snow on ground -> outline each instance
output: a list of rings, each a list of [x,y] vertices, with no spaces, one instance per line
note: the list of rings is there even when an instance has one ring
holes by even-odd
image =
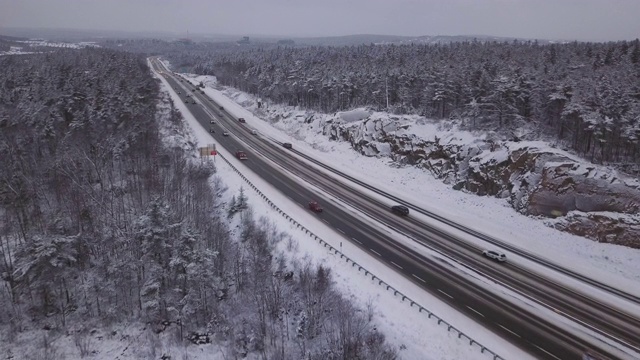
[[[50,42],[46,40],[38,39],[31,39],[33,40],[16,41],[14,42],[24,44],[24,46],[11,46],[9,51],[0,52],[0,56],[7,55],[18,55],[31,54],[35,52],[25,50],[24,47],[48,47],[62,48],[75,49],[79,49],[89,47],[100,47],[99,45],[93,42],[80,42],[76,43],[54,42]]]
[[[0,342],[0,358],[5,359],[23,360],[30,359],[73,359],[88,358],[94,360],[123,360],[158,359],[163,355],[169,355],[173,359],[206,360],[225,360],[218,345],[210,344],[196,346],[184,344],[176,340],[180,331],[174,325],[157,336],[151,327],[136,323],[136,324],[109,326],[99,324],[87,333],[75,333],[72,328],[68,334],[58,334],[50,331],[40,330],[22,332],[16,335],[12,342]],[[0,338],[9,339],[10,335],[6,328],[0,334]]]
[[[298,241],[293,254],[298,259],[307,258],[315,262],[331,266],[337,286],[362,309],[366,309],[369,303],[375,306],[378,326],[392,344],[404,348],[399,352],[403,359],[487,359],[492,357],[487,353],[481,354],[478,346],[469,346],[469,342],[458,338],[456,333],[447,331],[446,326],[438,325],[434,318],[429,319],[425,313],[418,313],[417,309],[385,289],[339,257],[329,251],[275,212],[254,192],[246,191],[256,216],[264,216],[274,222],[280,230],[290,233]],[[246,177],[285,213],[295,214],[294,218],[314,233],[386,282],[392,285],[417,303],[428,309],[501,356],[507,359],[531,359],[529,355],[488,331],[481,325],[461,314],[442,301],[425,292],[410,281],[355,246],[333,229],[328,228],[311,213],[301,209],[299,204],[293,203],[284,195],[249,170],[227,150],[220,148],[220,152],[232,165],[241,170]],[[174,100],[193,130],[199,147],[210,144],[213,140],[208,133],[190,114],[178,97],[174,95]],[[217,159],[218,175],[222,177],[232,193],[236,194],[241,186],[248,187],[225,163]],[[227,111],[240,116],[241,107],[232,101],[222,99],[221,103]],[[267,133],[270,128],[260,121],[251,121],[247,116],[247,122],[262,133]],[[211,89],[205,89],[206,93],[217,101],[221,95]]]
[[[640,250],[593,241],[556,230],[544,225],[551,220],[528,217],[515,212],[505,200],[492,197],[482,197],[453,190],[423,170],[412,167],[392,167],[388,159],[363,156],[352,150],[349,143],[331,141],[321,132],[320,119],[327,119],[335,115],[315,114],[309,111],[270,104],[262,106],[277,107],[281,117],[273,126],[255,115],[257,100],[250,95],[227,87],[221,91],[208,87],[205,92],[222,105],[233,115],[243,117],[263,135],[285,142],[292,142],[297,150],[304,152],[348,174],[361,179],[388,192],[410,201],[416,205],[437,213],[555,263],[604,283],[640,296]],[[465,132],[451,132],[416,116],[404,116],[411,125],[398,130],[427,139],[438,137],[441,141],[471,144],[484,136]],[[603,301],[622,307],[633,313],[640,313],[639,306],[593,288],[567,276],[561,276],[541,265],[508,253],[512,261],[563,282],[569,286],[589,292]],[[202,81],[209,86],[218,87],[214,78],[205,76],[190,76],[194,82]],[[458,231],[459,236],[484,247],[491,245]],[[537,141],[525,144],[543,149],[550,145]],[[399,117],[395,115],[373,113],[369,119],[381,116]],[[569,158],[582,161],[573,154],[562,152]],[[425,222],[435,223],[422,215],[411,215],[422,217]],[[348,120],[354,121],[349,113]],[[355,110],[361,115],[363,110]],[[520,143],[513,146],[524,146]]]
[[[518,213],[503,199],[484,197],[453,190],[425,170],[409,166],[403,167],[392,166],[388,158],[363,156],[353,150],[348,142],[330,141],[317,124],[322,115],[299,109],[271,104],[263,105],[272,108],[279,108],[283,118],[272,125],[251,113],[256,110],[256,99],[250,95],[227,87],[221,91],[210,87],[218,87],[214,77],[186,75],[195,83],[202,81],[208,86],[204,91],[224,107],[231,114],[244,117],[248,123],[262,134],[284,142],[291,142],[296,149],[324,162],[341,171],[365,181],[399,197],[409,200],[416,205],[511,244],[602,282],[640,295],[640,250],[603,243],[599,243],[545,226],[545,222],[551,220],[528,217]],[[417,116],[405,116],[411,126],[404,131],[426,139],[440,138],[444,141],[470,144],[483,136],[464,131],[449,132]],[[526,142],[530,146],[549,147],[542,142]],[[312,117],[313,121],[308,126],[295,118],[307,119]],[[374,113],[372,119],[378,116],[399,117],[397,115]],[[578,160],[575,155],[563,152],[567,157]]]
[[[16,42],[25,44],[26,46],[33,47],[54,47],[63,48],[78,49],[88,47],[99,47],[99,45],[94,42],[80,42],[76,43],[60,42],[51,42],[47,40],[41,39],[33,39],[29,40],[21,41],[16,41]]]
[[[22,47],[12,46],[11,46],[9,51],[0,52],[0,56],[7,55],[14,55],[31,54],[35,52],[30,52],[24,51]]]
[[[480,197],[451,189],[423,170],[411,167],[391,167],[388,159],[363,156],[353,151],[348,143],[330,141],[315,128],[301,128],[300,122],[282,121],[273,126],[253,115],[251,111],[239,104],[256,103],[252,96],[228,88],[222,92],[207,86],[206,93],[233,115],[244,117],[252,128],[257,129],[262,135],[293,143],[296,148],[344,172],[357,177],[425,208],[561,264],[626,290],[640,289],[640,251],[613,245],[598,243],[545,227],[542,221],[517,214],[503,199]],[[275,212],[254,191],[245,191],[256,217],[267,217],[281,230],[290,233],[297,242],[291,249],[290,256],[330,265],[337,286],[363,310],[370,304],[374,305],[378,327],[392,344],[402,348],[400,355],[404,359],[489,359],[488,354],[480,354],[478,347],[472,347],[432,319],[384,289],[296,228]],[[356,247],[333,230],[328,228],[313,215],[305,211],[249,171],[224,149],[218,150],[279,207],[326,241],[394,287],[506,359],[526,359],[530,357],[424,291]],[[158,345],[143,325],[134,324],[124,328],[102,329],[82,339],[67,335],[56,339],[57,358],[78,358],[80,345],[84,342],[97,351],[93,359],[137,359],[150,354],[155,347],[158,354],[167,353],[179,359],[186,353],[189,359],[225,359],[215,345],[191,346],[174,346]],[[477,137],[469,133],[444,133],[437,126],[417,118],[411,118],[411,128],[398,129],[423,138],[446,137],[451,141],[472,143]],[[248,188],[241,178],[221,159],[216,159],[218,174],[229,188],[227,196],[237,194],[240,187]],[[171,93],[177,108],[182,112],[193,131],[195,139],[201,146],[213,142],[207,131],[196,122],[178,96]],[[27,345],[35,341],[44,342],[44,332],[32,332],[17,340]],[[319,116],[306,111],[282,107],[282,113],[294,117]],[[363,116],[364,109],[340,114],[345,121],[355,121]],[[210,86],[216,82],[210,77],[191,77]],[[0,352],[8,354],[6,350],[0,342]],[[372,116],[385,116],[375,112]]]
[[[370,112],[369,112],[364,109],[357,109],[350,111],[342,112],[338,114],[343,121],[346,122],[353,122],[365,119],[371,115]]]

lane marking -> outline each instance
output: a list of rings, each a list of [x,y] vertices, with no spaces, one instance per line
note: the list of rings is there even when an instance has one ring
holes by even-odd
[[[400,269],[402,269],[404,268],[392,261],[390,261],[391,263],[392,264]]]
[[[561,360],[563,360],[559,358],[553,354],[546,350],[541,347],[534,344],[534,346],[541,350],[547,354],[555,358],[556,359]]]
[[[343,234],[345,234],[345,232],[339,228],[336,228],[336,230]]]
[[[465,306],[469,309],[479,315],[483,317],[486,317],[483,314],[476,310],[468,306]]]
[[[500,327],[514,335],[520,338],[521,338],[521,336],[513,331],[505,327],[500,324],[496,324]]]
[[[361,242],[354,238],[351,238],[351,239],[361,245],[362,245],[362,242]]]
[[[321,220],[327,224],[329,224],[329,222],[325,219],[323,219]]]
[[[440,289],[437,290],[446,296],[452,299],[454,299],[453,296],[452,296],[445,292]]]
[[[412,276],[426,284],[427,282],[423,279],[414,274],[412,274]]]
[[[370,248],[370,252],[371,251],[381,257],[382,255],[376,251]]]

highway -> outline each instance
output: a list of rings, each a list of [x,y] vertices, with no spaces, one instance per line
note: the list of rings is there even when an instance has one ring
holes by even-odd
[[[292,174],[328,193],[380,223],[450,257],[554,310],[571,318],[577,319],[605,337],[614,338],[630,347],[640,347],[640,321],[632,315],[597,301],[511,263],[497,264],[481,256],[481,250],[447,233],[427,225],[411,217],[398,217],[391,214],[387,205],[371,197],[349,184],[352,180],[328,175],[300,159],[303,154],[283,148],[269,139],[251,134],[250,130],[205,96],[167,70],[162,68],[162,74],[174,89],[192,94],[199,103],[187,105],[196,119],[206,128],[213,127],[216,143],[233,153],[237,148],[245,151],[250,157],[244,164],[295,202],[304,206],[311,199],[319,200],[326,210],[317,217],[344,235],[346,239],[368,252],[427,291],[538,358],[545,359],[580,359],[585,349],[593,349],[610,359],[625,358],[625,355],[593,341],[583,339],[541,316],[533,308],[512,303],[486,289],[449,265],[418,254],[396,241],[391,232],[382,231],[338,204],[310,191],[308,187],[298,182]],[[222,126],[230,131],[232,136],[222,136]],[[210,125],[212,114],[218,124]]]

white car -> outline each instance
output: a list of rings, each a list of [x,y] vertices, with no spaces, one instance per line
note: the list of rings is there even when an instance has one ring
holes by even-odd
[[[506,255],[503,253],[492,250],[483,250],[483,255],[488,258],[501,262],[505,262],[507,259],[506,260]]]
[[[225,131],[223,132],[223,136],[229,136],[229,132]]]

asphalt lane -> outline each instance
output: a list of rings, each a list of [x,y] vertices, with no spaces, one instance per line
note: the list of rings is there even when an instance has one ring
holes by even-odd
[[[443,267],[432,261],[423,259],[419,261],[411,251],[400,249],[393,238],[387,234],[374,231],[366,224],[327,199],[323,199],[322,203],[326,210],[317,216],[344,234],[347,239],[352,239],[364,250],[377,256],[396,271],[403,273],[406,277],[425,289],[524,349],[541,358],[579,359],[584,347],[591,347],[555,326],[501,300],[452,271],[450,267]],[[284,163],[283,168],[299,162],[295,159],[281,157],[286,150],[269,148],[257,136],[250,134],[249,129],[239,123],[202,94],[194,93],[201,104],[188,106],[198,121],[206,127],[213,127],[216,131],[213,135],[218,144],[233,152],[237,149],[245,150],[249,155],[246,165],[296,202],[304,206],[309,199],[320,199],[320,195],[310,193],[307,187],[302,186],[291,179],[288,175],[264,161],[263,157],[270,158],[275,162]],[[339,198],[347,197],[362,210],[380,214],[380,204],[372,204],[356,199],[348,192],[336,194]],[[496,265],[477,255],[477,249],[465,249],[475,263],[485,264],[484,269],[495,273]],[[260,151],[257,153],[248,148],[244,148],[233,136],[225,137],[221,135],[223,130],[222,125]],[[393,219],[392,227],[406,230],[411,220],[391,217],[389,213],[384,213],[384,220]],[[218,118],[215,125],[209,125],[210,116],[203,109],[203,105]],[[328,179],[310,179],[319,187],[326,188]],[[291,171],[300,175],[308,174],[309,169],[296,168]],[[437,234],[428,234],[421,233],[417,236],[413,237],[435,238]],[[180,84],[169,76],[170,82],[174,88],[180,88]],[[336,181],[330,179],[328,186],[336,186]],[[424,231],[415,229],[408,232]],[[449,252],[458,250],[448,249]]]

